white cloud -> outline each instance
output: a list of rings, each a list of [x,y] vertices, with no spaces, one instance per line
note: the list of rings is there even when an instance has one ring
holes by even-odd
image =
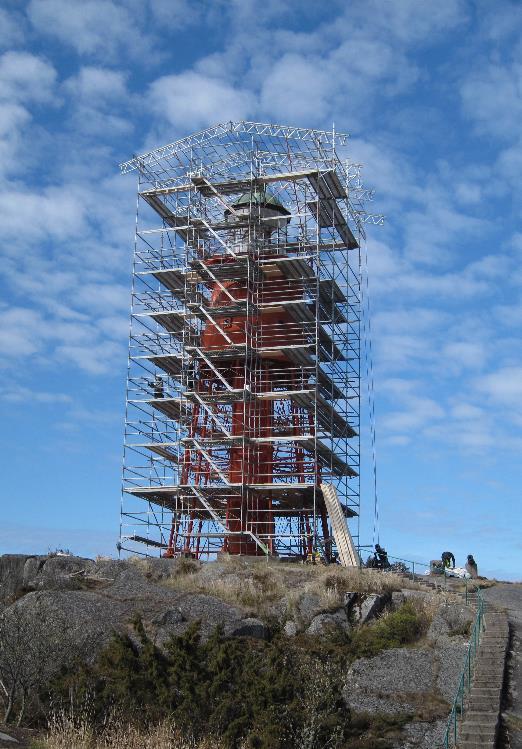
[[[488,358],[486,346],[480,342],[462,341],[453,341],[443,347],[442,354],[447,365],[453,372],[460,372],[465,369],[481,369],[485,364]]]
[[[30,356],[38,352],[42,346],[43,321],[40,314],[34,310],[26,308],[13,307],[8,310],[0,311],[0,360],[5,367],[9,359]]]
[[[470,421],[484,418],[486,415],[484,409],[480,408],[475,405],[460,401],[452,407],[451,412],[452,417],[459,420]]]
[[[309,125],[322,126],[345,115],[353,127],[360,128],[365,118],[373,108],[375,100],[367,95],[370,87],[378,86],[382,97],[391,97],[409,87],[417,80],[418,72],[416,68],[401,50],[393,46],[389,38],[374,38],[368,29],[360,30],[354,29],[348,42],[339,28],[336,35],[329,29],[325,32],[332,37],[330,50],[326,53],[321,49],[311,54],[311,47],[325,47],[321,42],[317,43],[313,34],[296,37],[293,44],[294,50],[289,53],[284,47],[279,49],[279,56],[273,55],[273,63],[269,68],[264,61],[262,77],[260,81],[260,107],[263,115],[280,121],[299,122]]]
[[[383,36],[391,35],[405,43],[417,43],[421,40],[429,45],[435,40],[437,35],[461,25],[466,19],[466,5],[464,0],[442,0],[434,4],[427,5],[413,0],[399,0],[395,2],[382,3],[378,0],[367,0],[363,2],[357,2],[350,4],[350,8],[346,13],[346,18],[373,26]]]
[[[511,326],[518,328],[522,325],[522,301],[520,301],[509,305],[505,304],[496,306],[493,311],[496,318],[502,325]]]
[[[202,13],[206,10],[203,5],[192,2],[189,0],[148,0],[152,16],[159,24],[168,24],[170,28],[181,28],[194,23],[200,20]],[[138,3],[133,0],[134,5],[139,4],[143,6],[143,0],[138,0]]]
[[[56,71],[50,63],[41,58],[27,52],[8,51],[0,57],[0,99],[6,100],[11,103],[16,102],[47,102],[52,101],[52,95],[56,80]]]
[[[461,181],[456,184],[455,190],[456,198],[461,204],[468,205],[475,205],[480,203],[483,198],[483,189],[481,184],[467,181]]]
[[[417,262],[421,262],[432,265],[446,264],[447,260],[451,258],[451,249],[453,241],[458,237],[461,241],[463,236],[470,237],[485,233],[488,225],[485,220],[471,216],[454,208],[451,204],[448,197],[439,189],[428,189],[422,199],[422,209],[409,211],[405,214],[405,234],[406,242],[405,251]]]
[[[522,138],[517,138],[514,143],[510,146],[501,150],[498,157],[496,165],[497,170],[500,177],[506,180],[518,190],[520,187],[520,175],[522,172]]]
[[[19,175],[24,173],[30,163],[34,163],[37,148],[34,139],[30,141],[30,134],[34,131],[32,110],[39,105],[47,104],[56,105],[56,100],[54,96],[56,72],[53,66],[41,58],[25,52],[16,52],[10,51],[0,56],[0,175],[6,176],[15,171]]]
[[[315,124],[331,112],[331,104],[332,88],[337,82],[332,80],[326,65],[320,66],[316,58],[308,58],[304,55],[286,54],[276,61],[263,83],[262,87],[260,104],[264,112],[278,120]]]
[[[481,4],[479,20],[483,37],[495,40],[497,42],[502,40],[504,44],[509,43],[509,37],[513,36],[518,38],[520,29],[522,22],[522,8],[517,1],[498,1],[493,4],[486,2]]]
[[[4,192],[0,193],[0,208],[3,224],[2,229],[5,237],[18,238],[22,235],[24,241],[52,237],[61,240],[74,236],[79,236],[83,231],[86,218],[86,209],[81,193],[74,185],[64,185],[60,187],[52,187],[44,189],[40,192],[34,192],[18,188],[4,188]]]
[[[191,128],[197,128],[223,121],[246,118],[252,110],[254,101],[251,94],[224,81],[191,71],[187,71],[177,75],[164,76],[154,81],[149,90],[149,101],[154,112],[165,117],[175,126],[182,127],[186,131]]]
[[[475,380],[475,386],[477,390],[483,393],[493,401],[511,408],[515,409],[519,416],[522,412],[522,366],[506,366]]]
[[[23,23],[23,19],[17,16],[14,12],[10,13],[5,9],[0,8],[0,27],[1,31],[0,40],[0,47],[5,48],[11,48],[23,42],[24,38]]]
[[[149,35],[141,31],[145,24],[141,25],[123,4],[106,0],[82,0],[82,2],[70,2],[70,0],[31,0],[28,7],[29,18],[36,30],[42,34],[58,38],[63,44],[74,47],[80,55],[111,60],[115,59],[123,52],[137,58],[144,56],[159,57],[154,52],[153,41]]]
[[[423,429],[444,417],[444,409],[433,399],[416,395],[409,395],[401,399],[400,409],[388,411],[381,421],[383,431],[395,435],[402,432],[407,432],[407,436],[412,436],[411,433]]]
[[[52,404],[60,403],[64,404],[73,402],[70,395],[63,393],[40,391],[17,385],[13,385],[8,387],[0,387],[0,400],[12,403],[26,404],[29,405],[33,403]]]
[[[68,345],[61,345],[57,347],[56,352],[57,357],[63,361],[68,363],[72,363],[85,372],[92,375],[102,375],[107,374],[118,369],[118,362],[121,368],[125,358],[125,347],[122,343],[118,343],[110,341],[103,341],[89,346],[76,345],[72,343]]]
[[[522,64],[517,62],[507,65],[503,65],[496,62],[489,62],[484,64],[473,74],[467,77],[461,87],[462,102],[465,113],[473,119],[479,132],[494,135],[501,138],[517,136],[522,116],[522,89],[520,85],[520,81],[522,74]]]
[[[96,105],[100,103],[114,107],[127,97],[126,76],[122,72],[94,66],[83,66],[77,74],[65,82],[64,86],[68,93],[83,101],[87,101]]]
[[[18,104],[4,102],[0,104],[0,171],[7,174],[19,168],[18,161],[25,131],[27,126],[31,120],[29,112],[23,107]]]
[[[86,66],[81,68],[78,74],[68,79],[63,86],[64,90],[68,95],[73,109],[72,126],[76,132],[92,136],[113,137],[129,133],[133,127],[131,117],[122,116],[130,109],[132,99],[126,87],[126,76],[121,72],[93,66]]]
[[[100,312],[125,311],[129,308],[129,288],[121,284],[111,283],[85,283],[76,287],[74,299],[77,305],[88,310],[92,316]]]

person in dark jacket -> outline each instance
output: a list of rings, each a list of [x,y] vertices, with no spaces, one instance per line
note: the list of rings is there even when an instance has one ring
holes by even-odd
[[[387,553],[385,549],[378,544],[375,544],[375,554],[377,558],[378,562],[378,566],[383,569],[387,568],[390,566]]]
[[[465,567],[466,571],[470,574],[471,578],[478,578],[478,570],[476,562],[474,559],[473,555],[469,554],[467,557],[467,561]]]
[[[446,551],[444,551],[441,556],[442,563],[444,568],[455,568],[455,558],[452,552]]]

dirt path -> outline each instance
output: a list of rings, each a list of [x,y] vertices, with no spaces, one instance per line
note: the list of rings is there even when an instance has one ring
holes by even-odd
[[[522,749],[522,584],[499,583],[493,587],[483,591],[484,598],[491,603],[506,609],[512,633],[512,647],[508,677],[508,702],[504,714],[507,737],[504,746],[510,749]]]

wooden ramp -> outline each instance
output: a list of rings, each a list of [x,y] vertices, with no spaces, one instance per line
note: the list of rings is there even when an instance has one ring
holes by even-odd
[[[327,511],[331,522],[333,535],[339,556],[340,563],[344,566],[360,566],[360,561],[357,550],[354,545],[343,510],[334,486],[330,484],[322,483],[321,487]]]

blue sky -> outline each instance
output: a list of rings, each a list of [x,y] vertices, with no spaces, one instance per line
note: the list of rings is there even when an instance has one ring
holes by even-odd
[[[81,554],[114,553],[118,530],[130,277],[135,207],[135,180],[118,174],[118,162],[219,121],[246,119],[335,129],[350,133],[350,158],[364,164],[365,182],[376,188],[374,210],[387,216],[386,226],[371,228],[367,244],[371,300],[377,422],[377,455],[381,541],[395,555],[429,560],[448,547],[461,563],[473,552],[483,573],[514,579],[522,578],[520,490],[522,434],[522,348],[519,331],[522,320],[522,232],[519,215],[522,162],[522,3],[460,0],[354,0],[321,4],[307,0],[192,0],[4,0],[0,9],[0,212],[1,219],[0,308],[1,507],[0,552],[38,552],[64,545]],[[365,480],[362,523],[367,542],[372,541],[373,501],[369,479]],[[366,432],[366,477],[371,469]]]

